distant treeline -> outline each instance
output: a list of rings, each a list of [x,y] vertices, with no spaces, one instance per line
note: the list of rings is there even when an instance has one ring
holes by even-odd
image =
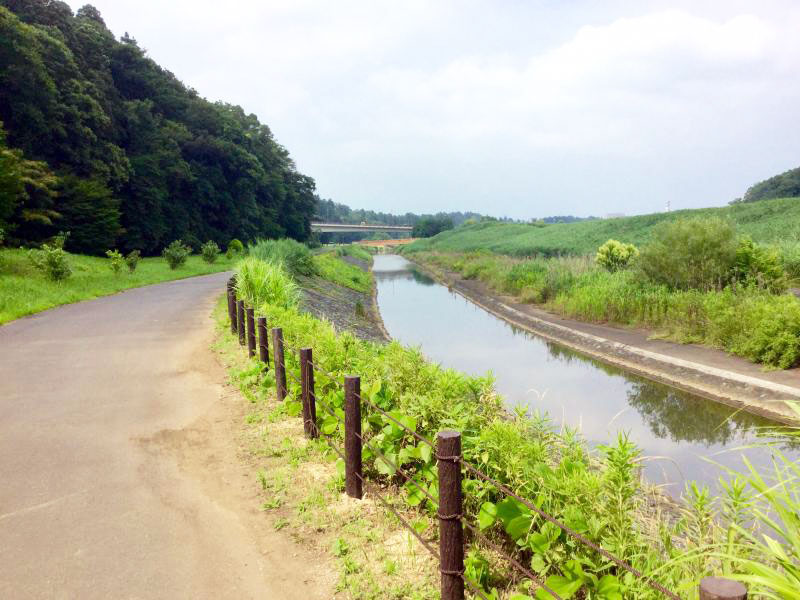
[[[792,197],[800,197],[800,167],[798,167],[767,179],[755,184],[748,189],[742,198],[738,198],[730,203],[733,204],[743,202],[751,202],[769,199]]]
[[[210,239],[224,246],[232,238],[280,237],[307,239],[316,203],[314,180],[298,172],[286,149],[276,142],[269,128],[238,106],[205,100],[156,63],[127,34],[118,41],[107,28],[99,12],[88,4],[74,14],[66,3],[53,0],[0,0],[0,167],[0,223],[10,244],[34,244],[61,231],[71,231],[67,247],[75,252],[100,253],[113,247],[153,254],[178,237],[194,247]]]

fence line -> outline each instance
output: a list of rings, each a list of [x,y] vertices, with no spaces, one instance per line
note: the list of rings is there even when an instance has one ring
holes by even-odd
[[[314,362],[311,348],[295,348],[284,341],[282,328],[273,326],[273,361],[278,399],[282,401],[288,394],[286,375],[300,387],[305,436],[315,440],[321,433],[316,421],[316,407],[317,403],[344,428],[344,454],[339,450],[330,435],[321,432],[327,443],[345,463],[345,492],[352,497],[361,499],[366,480],[363,474],[362,451],[365,446],[405,481],[417,487],[436,509],[439,522],[440,550],[438,554],[374,486],[370,490],[398,519],[439,563],[442,600],[463,600],[465,587],[485,600],[489,600],[486,594],[464,574],[464,526],[478,540],[490,547],[518,571],[525,575],[536,588],[541,588],[553,598],[562,599],[533,573],[466,519],[463,514],[462,476],[466,472],[494,486],[499,491],[523,504],[533,513],[562,530],[568,536],[596,552],[671,600],[681,600],[679,596],[640,571],[550,515],[465,460],[461,451],[461,433],[453,431],[439,432],[435,443],[407,426],[369,399],[361,395],[359,376],[344,376],[344,421],[328,403],[316,397],[314,371],[324,374],[332,385],[339,385],[339,378]],[[371,444],[361,431],[361,403],[377,411],[416,439],[432,448],[437,461],[439,473],[439,496],[438,500],[413,477]],[[245,308],[243,300],[236,300],[234,282],[229,280],[227,291],[231,332],[238,335],[240,344],[244,346],[247,337],[248,356],[255,357],[255,343],[254,308]],[[699,585],[700,600],[745,600],[748,592],[742,584],[721,578],[705,577]],[[258,317],[259,361],[270,367],[265,317]],[[300,378],[286,368],[284,349],[299,353]]]

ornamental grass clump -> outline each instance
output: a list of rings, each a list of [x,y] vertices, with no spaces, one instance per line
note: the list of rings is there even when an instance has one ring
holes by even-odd
[[[289,308],[297,306],[299,299],[299,288],[281,264],[264,261],[254,257],[250,256],[241,261],[237,268],[237,295],[251,305],[259,305],[264,303],[285,308]]]

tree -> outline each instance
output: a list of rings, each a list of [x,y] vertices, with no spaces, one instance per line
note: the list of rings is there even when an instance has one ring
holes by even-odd
[[[431,237],[443,231],[451,229],[454,227],[452,219],[445,217],[430,217],[428,218],[424,218],[414,225],[412,233],[412,237]]]
[[[109,248],[114,247],[116,239],[120,232],[120,219],[119,202],[103,182],[96,179],[82,179],[72,175],[63,176],[59,190],[58,209],[62,216],[60,227],[71,234],[67,241],[67,249],[74,253],[101,255]]]
[[[744,202],[751,202],[768,199],[791,197],[800,197],[800,167],[798,167],[767,179],[752,186],[748,189],[741,201]]]

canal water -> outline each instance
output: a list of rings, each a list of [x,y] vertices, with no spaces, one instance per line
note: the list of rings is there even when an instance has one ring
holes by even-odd
[[[774,424],[765,419],[626,372],[514,327],[477,306],[415,269],[413,264],[398,255],[376,255],[374,266],[380,312],[389,334],[402,343],[419,347],[428,358],[445,366],[474,375],[494,374],[497,389],[510,409],[522,404],[530,410],[549,414],[555,428],[566,426],[579,429],[589,444],[609,443],[621,432],[627,432],[647,458],[643,464],[645,477],[676,498],[683,492],[686,481],[693,480],[716,489],[722,469],[708,460],[737,469],[742,467],[741,457],[744,452],[752,462],[766,467],[770,461],[769,450],[742,447],[773,439],[784,452],[800,457],[789,441],[766,433]]]

